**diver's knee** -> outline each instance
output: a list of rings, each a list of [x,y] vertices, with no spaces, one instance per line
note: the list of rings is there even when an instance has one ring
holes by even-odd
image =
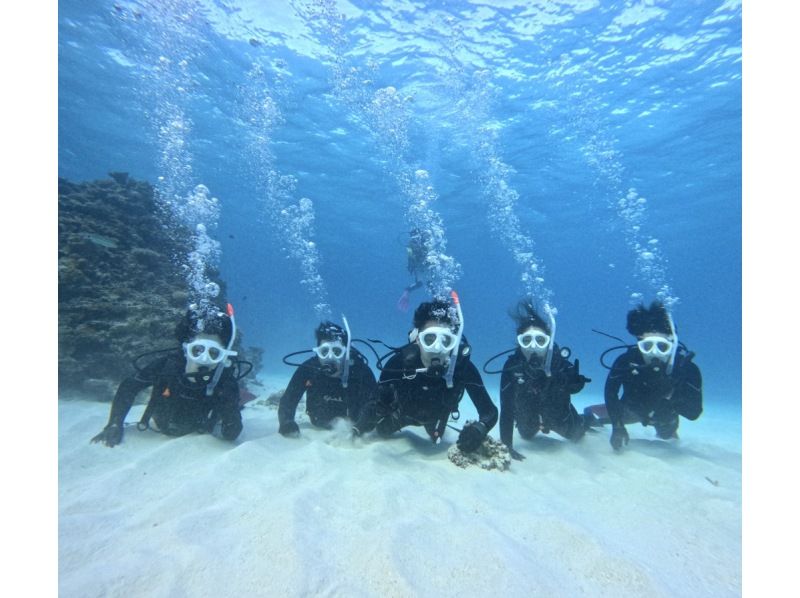
[[[679,426],[679,420],[677,414],[675,417],[665,421],[660,421],[654,422],[654,427],[656,431],[656,437],[663,439],[671,439],[677,437],[677,430]]]
[[[377,423],[375,427],[376,432],[380,437],[386,438],[394,434],[400,427],[395,419],[387,416],[388,417],[381,418]]]
[[[221,425],[221,434],[223,438],[228,441],[232,441],[236,439],[240,434],[243,429],[243,425],[240,421],[236,423],[226,424]]]
[[[534,426],[526,424],[518,424],[517,428],[520,435],[523,439],[529,440],[533,438],[539,431],[538,426]]]

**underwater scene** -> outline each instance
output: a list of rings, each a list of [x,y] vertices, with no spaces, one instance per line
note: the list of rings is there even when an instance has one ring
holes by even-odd
[[[59,1],[58,12],[58,187],[59,593],[64,596],[268,596],[573,595],[741,596],[742,210],[742,9],[740,0],[224,0]]]

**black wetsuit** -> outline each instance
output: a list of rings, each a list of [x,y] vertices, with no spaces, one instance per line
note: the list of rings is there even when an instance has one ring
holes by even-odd
[[[186,360],[182,353],[177,351],[155,360],[120,384],[112,403],[109,425],[115,424],[121,428],[137,394],[146,388],[152,386],[151,398],[146,411],[156,424],[159,431],[172,436],[179,436],[194,432],[211,432],[217,421],[221,422],[221,436],[227,440],[234,440],[240,433],[243,427],[239,402],[239,386],[232,367],[225,368],[211,397],[206,396],[206,384],[188,380],[185,374]],[[213,369],[208,373],[213,377]]]
[[[398,351],[384,366],[380,379],[377,400],[367,406],[356,426],[360,434],[375,429],[382,436],[386,437],[406,426],[424,426],[430,437],[435,440],[442,437],[451,413],[456,411],[466,389],[478,412],[479,420],[485,427],[486,433],[497,423],[498,411],[485,388],[479,372],[469,359],[460,355],[454,371],[453,388],[447,389],[444,377],[430,376],[425,373],[415,373],[414,369],[423,368],[418,344],[409,344]],[[462,352],[466,345],[462,342]]]
[[[695,420],[702,414],[702,378],[698,367],[683,351],[677,354],[674,367],[670,376],[666,376],[666,365],[659,363],[659,371],[645,364],[641,353],[637,347],[632,347],[615,360],[605,384],[605,402],[609,418],[613,426],[640,422],[644,425],[653,425],[659,438],[671,438],[676,436],[680,415],[690,420]],[[620,386],[624,393],[619,397]]]
[[[502,442],[509,448],[513,448],[513,429],[515,421],[521,436],[528,440],[540,431],[547,433],[551,430],[570,440],[579,440],[585,433],[583,419],[571,403],[571,395],[582,390],[587,379],[579,373],[579,364],[573,364],[561,355],[559,347],[556,343],[553,353],[550,378],[546,376],[542,364],[534,354],[529,362],[519,347],[507,360],[502,371],[500,398],[501,402],[500,433]]]
[[[358,420],[363,405],[375,398],[377,387],[376,380],[363,355],[351,347],[351,364],[348,377],[348,388],[343,388],[340,377],[329,376],[320,369],[320,362],[316,356],[309,359],[297,368],[280,400],[278,413],[280,426],[294,421],[297,406],[303,394],[306,393],[306,410],[313,425],[328,429],[334,418],[348,418],[354,422]]]

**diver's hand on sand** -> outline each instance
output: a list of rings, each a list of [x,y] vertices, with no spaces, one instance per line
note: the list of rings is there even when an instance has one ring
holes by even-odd
[[[510,455],[514,460],[521,461],[525,460],[526,458],[525,456],[514,449],[509,447],[508,449]]]
[[[479,448],[486,436],[486,429],[485,425],[479,422],[473,422],[464,426],[459,435],[457,442],[458,449],[465,453],[472,452]]]
[[[282,436],[287,437],[299,437],[300,433],[298,424],[294,421],[289,421],[280,424],[279,428],[279,432]]]
[[[121,443],[123,434],[122,427],[117,424],[108,424],[103,430],[103,431],[91,439],[92,443],[102,442],[109,447],[113,447],[116,445]]]
[[[622,446],[628,444],[629,440],[629,435],[624,425],[613,426],[610,442],[613,449],[617,451],[621,450]]]

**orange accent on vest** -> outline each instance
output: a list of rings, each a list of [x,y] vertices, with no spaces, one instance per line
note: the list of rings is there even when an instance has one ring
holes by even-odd
[[[169,388],[168,387],[162,392],[162,396],[166,398],[170,397],[171,396],[171,392]]]

